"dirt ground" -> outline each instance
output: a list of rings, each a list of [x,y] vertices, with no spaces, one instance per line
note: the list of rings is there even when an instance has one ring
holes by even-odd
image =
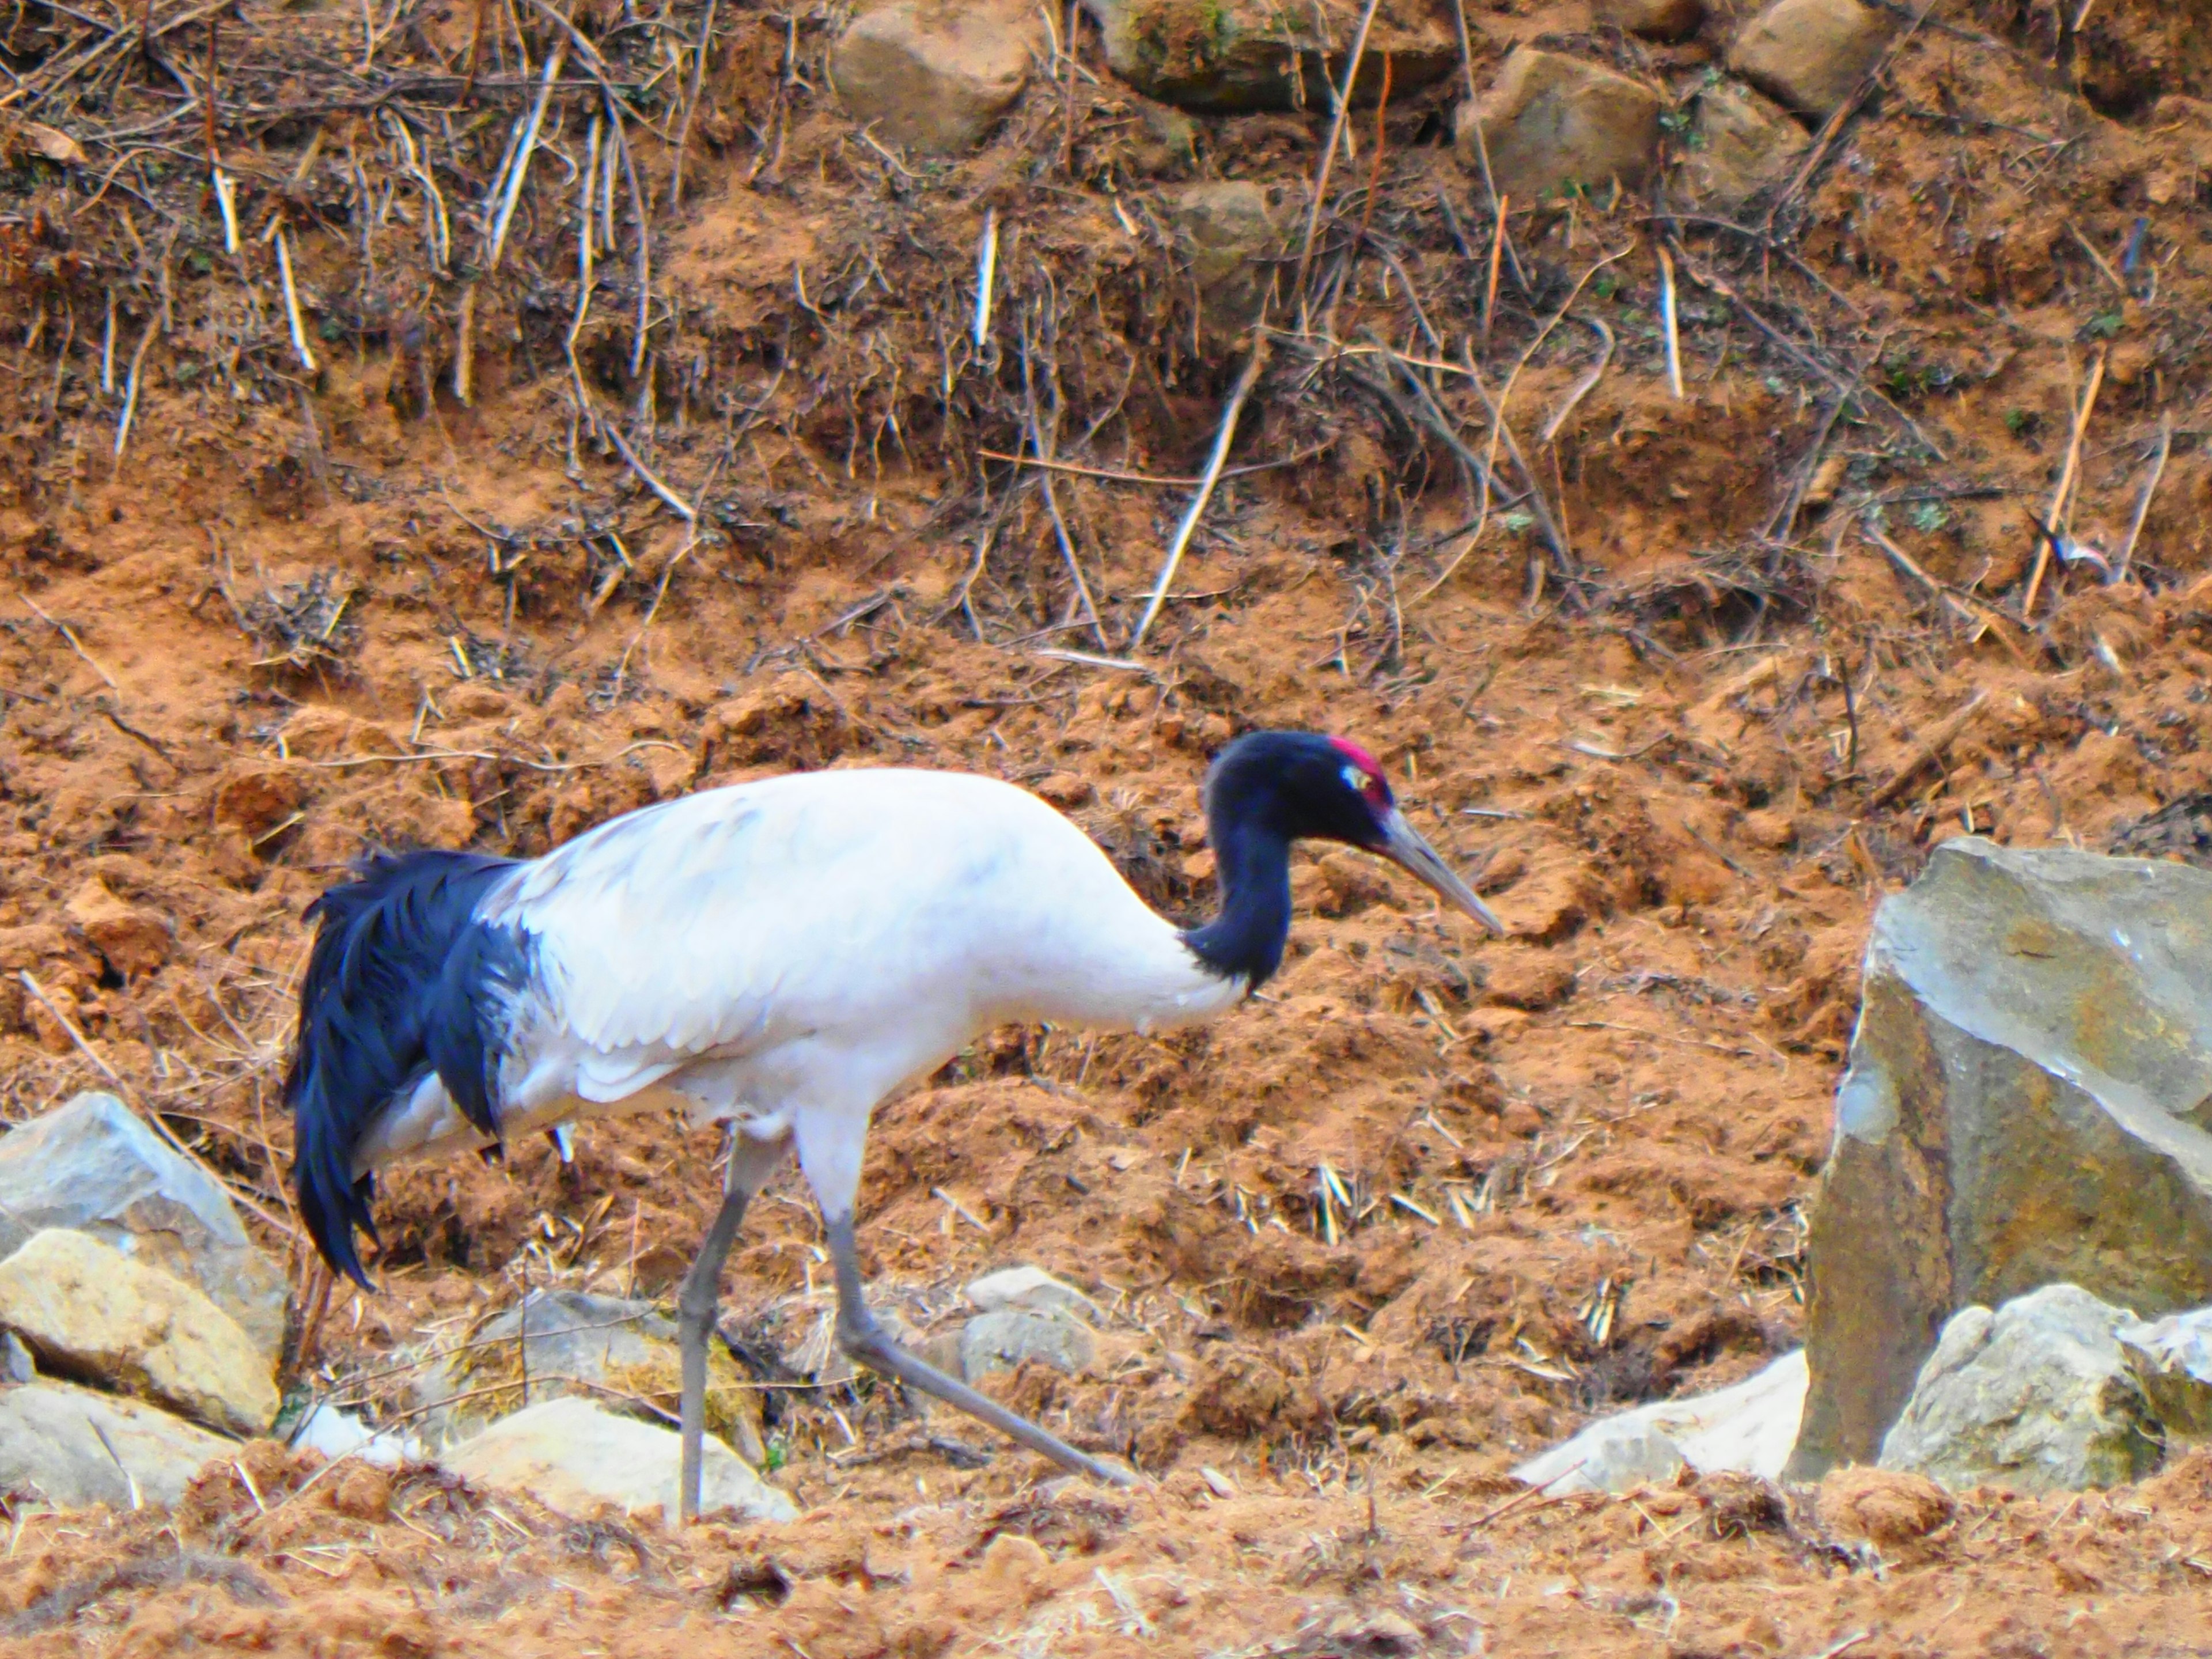
[[[400,0],[368,50],[353,7],[252,4],[155,28],[27,3],[1,38],[0,173],[0,1098],[18,1122],[108,1075],[230,1180],[298,1288],[289,1395],[404,1413],[406,1354],[543,1285],[669,1294],[715,1199],[712,1142],[656,1119],[592,1124],[565,1169],[547,1146],[397,1173],[382,1185],[377,1295],[338,1294],[313,1329],[277,1089],[308,902],[366,847],[431,843],[534,854],[616,811],[798,766],[908,763],[980,770],[1034,787],[1094,833],[1155,904],[1194,917],[1212,901],[1196,787],[1210,751],[1258,725],[1342,732],[1385,759],[1418,825],[1479,878],[1512,933],[1486,941],[1386,869],[1343,852],[1301,856],[1291,956],[1265,996],[1206,1031],[1165,1039],[1002,1031],[878,1118],[860,1227],[878,1298],[922,1334],[951,1327],[967,1278],[1025,1261],[1082,1285],[1110,1311],[1098,1365],[1076,1379],[1031,1366],[991,1386],[1075,1442],[1129,1457],[1150,1484],[1099,1492],[867,1382],[762,1389],[762,1428],[804,1519],[785,1528],[569,1520],[416,1468],[392,1477],[251,1445],[172,1515],[9,1511],[0,1636],[21,1653],[957,1655],[2155,1656],[2212,1652],[2212,1454],[2112,1494],[1949,1501],[1856,1472],[1799,1491],[1717,1478],[1610,1498],[1525,1492],[1506,1471],[1607,1407],[1736,1381],[1799,1340],[1804,1238],[1870,909],[1951,835],[2196,855],[2212,717],[2205,700],[2212,71],[2176,9],[1936,4],[1799,188],[1726,216],[1583,196],[1516,212],[1491,306],[1492,204],[1444,139],[1457,82],[1359,112],[1294,287],[1326,112],[1217,118],[1179,155],[1109,73],[1090,23],[972,159],[909,158],[854,134],[820,73],[840,15],[724,3],[702,62],[703,6],[581,8],[582,38],[639,112],[628,173],[592,207],[595,298],[578,308],[577,177],[614,147],[591,82],[556,96],[501,262],[484,246],[503,155],[553,39],[542,15]],[[1200,301],[1162,205],[1183,177],[1254,179],[1287,227],[1261,376],[1219,487],[1142,647],[1132,637],[1255,334]],[[732,1327],[787,1357],[819,1334],[817,1222],[794,1175],[751,1213],[726,1283]],[[1506,40],[1560,37],[1694,95],[1729,24],[1662,49],[1600,31],[1577,4],[1475,12],[1479,80]],[[240,228],[233,252],[204,160],[202,52],[222,53],[220,143]],[[1680,397],[1660,324],[1662,241],[1679,283]],[[977,246],[996,234],[995,322],[975,341]],[[2062,472],[2069,558],[2036,566]]]

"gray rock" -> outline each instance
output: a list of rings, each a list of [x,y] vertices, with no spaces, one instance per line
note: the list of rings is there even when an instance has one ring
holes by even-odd
[[[1046,50],[1040,12],[1015,0],[988,0],[982,4],[951,3],[947,0],[894,0],[857,16],[830,53],[830,74],[836,90],[852,115],[890,142],[928,153],[955,155],[973,149],[1020,95],[1026,82],[1033,56]]]
[[[672,1411],[680,1385],[680,1355],[676,1327],[650,1304],[562,1290],[538,1291],[476,1327],[462,1346],[424,1369],[414,1387],[425,1433],[441,1442],[467,1437],[522,1401],[526,1376],[531,1404],[557,1395],[578,1394],[618,1413],[626,1409],[622,1396],[635,1396]],[[733,1438],[742,1454],[757,1463],[764,1455],[757,1425],[757,1398],[724,1351],[710,1350],[707,1406],[709,1431]],[[513,1395],[474,1393],[505,1383],[514,1385]]]
[[[1331,82],[1341,82],[1344,53],[1356,34],[1362,6],[1357,0],[1316,0],[1308,6],[1283,6],[1272,0],[1083,0],[1104,36],[1109,64],[1115,74],[1146,95],[1184,109],[1214,114],[1332,107]],[[1379,97],[1387,55],[1394,102],[1457,70],[1459,47],[1448,16],[1410,0],[1387,0],[1377,10],[1352,96],[1353,105],[1371,104]]]
[[[1732,211],[1762,190],[1782,182],[1809,147],[1810,137],[1794,118],[1778,105],[1743,84],[1724,79],[1705,88],[1698,98],[1687,152],[1682,155],[1677,175],[1683,193],[1692,202],[1723,212]]]
[[[962,1375],[972,1382],[993,1371],[1014,1370],[1025,1359],[1036,1358],[1073,1375],[1087,1368],[1095,1356],[1095,1342],[1088,1328],[1069,1318],[1017,1307],[1004,1307],[969,1319],[960,1333],[959,1356]]]
[[[1255,319],[1268,284],[1267,261],[1282,256],[1283,231],[1264,189],[1249,180],[1190,183],[1163,191],[1162,206],[1199,291],[1202,319],[1208,331],[1218,338],[1233,337]]]
[[[208,1426],[248,1436],[266,1431],[281,1405],[271,1367],[234,1322],[191,1283],[128,1256],[88,1234],[62,1228],[41,1231],[0,1265],[0,1326],[18,1334],[52,1370],[88,1378],[122,1392],[148,1396]]]
[[[1574,185],[1605,195],[1616,179],[1624,190],[1638,189],[1648,179],[1656,157],[1663,101],[1651,88],[1606,67],[1564,54],[1522,46],[1514,51],[1479,104],[1461,104],[1456,118],[1456,143],[1468,167],[1478,166],[1477,131],[1486,147],[1492,177],[1500,191],[1524,206]]]
[[[1899,25],[1890,15],[1851,0],[1777,0],[1746,25],[1731,48],[1729,67],[1784,105],[1814,120],[1823,120],[1844,102],[1875,65]]]
[[[1735,1472],[1778,1479],[1796,1437],[1807,1381],[1805,1355],[1801,1349],[1782,1358],[1744,1382],[1712,1393],[1644,1405],[1604,1418],[1513,1471],[1516,1478],[1553,1492],[1590,1491],[1626,1492],[1640,1484],[1668,1480],[1686,1465],[1703,1473]]]
[[[2140,1478],[2155,1468],[2161,1449],[2154,1420],[2114,1331],[2133,1316],[2071,1285],[2057,1283],[2008,1303],[1996,1311],[1972,1305],[1954,1316],[1924,1366],[1904,1412],[1884,1441],[1881,1467],[1924,1474],[1954,1491],[1991,1483],[2032,1493],[2110,1486]]]
[[[2046,1284],[2066,1282],[2150,1317],[2212,1302],[2212,999],[2203,996],[2204,963],[2212,959],[2212,873],[2176,864],[2110,859],[2063,850],[2017,851],[1963,837],[1940,847],[1918,881],[1878,909],[1865,961],[1861,1015],[1837,1098],[1835,1141],[1811,1216],[1807,1332],[1812,1381],[1791,1476],[1814,1480],[1840,1462],[1873,1462],[1948,1319],[1967,1305],[1996,1306]]]
[[[678,1516],[680,1450],[678,1433],[616,1414],[580,1399],[563,1398],[539,1403],[501,1419],[445,1455],[444,1465],[475,1483],[525,1492],[551,1509],[584,1516],[605,1504],[634,1513],[658,1510],[667,1522]],[[782,1522],[795,1519],[799,1510],[787,1494],[765,1482],[711,1435],[705,1443],[701,1513],[731,1508],[744,1519]]]
[[[57,1508],[76,1509],[100,1503],[118,1510],[133,1508],[132,1483],[145,1504],[173,1508],[195,1474],[210,1459],[235,1455],[237,1444],[138,1401],[112,1397],[62,1382],[42,1381],[0,1390],[0,1492],[35,1493]]]
[[[13,1331],[0,1331],[0,1383],[11,1384],[27,1383],[36,1380],[37,1375],[34,1355]]]
[[[988,1312],[1011,1307],[1069,1317],[1087,1323],[1097,1323],[1102,1316],[1097,1304],[1088,1296],[1038,1267],[1024,1264],[998,1270],[969,1282],[964,1294],[979,1310]]]
[[[124,1253],[193,1283],[240,1326],[273,1368],[282,1351],[287,1291],[281,1270],[253,1245],[221,1184],[166,1145],[113,1095],[88,1091],[0,1139],[0,1245],[11,1252],[39,1229],[65,1228],[91,1234]]]
[[[2154,1322],[2133,1322],[2122,1325],[2115,1333],[2136,1377],[2170,1441],[2212,1439],[2212,1307],[2166,1316]]]

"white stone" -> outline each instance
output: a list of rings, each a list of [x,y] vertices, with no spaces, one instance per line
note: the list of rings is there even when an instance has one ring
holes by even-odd
[[[1022,1264],[998,1270],[971,1281],[965,1289],[967,1297],[979,1311],[988,1312],[1015,1306],[1039,1313],[1065,1315],[1094,1325],[1103,1318],[1102,1310],[1089,1296],[1035,1266]]]
[[[658,1510],[671,1523],[679,1513],[680,1443],[677,1432],[617,1415],[583,1400],[567,1396],[533,1405],[500,1421],[448,1451],[441,1460],[450,1470],[485,1486],[524,1491],[550,1509],[580,1516],[608,1504],[634,1513]],[[787,1495],[765,1482],[717,1438],[708,1435],[704,1443],[702,1514],[730,1508],[745,1519],[782,1522],[795,1519],[799,1510]]]
[[[1600,1419],[1571,1439],[1516,1468],[1516,1478],[1555,1492],[1626,1490],[1643,1482],[1666,1480],[1686,1464],[1703,1473],[1736,1472],[1778,1480],[1795,1442],[1807,1387],[1806,1356],[1801,1349],[1782,1358],[1744,1382],[1710,1394],[1647,1404]]]
[[[422,1460],[425,1454],[418,1440],[409,1435],[372,1430],[357,1416],[325,1404],[317,1406],[294,1432],[289,1443],[294,1449],[314,1451],[328,1460],[348,1456],[383,1468],[398,1468],[403,1462]]]

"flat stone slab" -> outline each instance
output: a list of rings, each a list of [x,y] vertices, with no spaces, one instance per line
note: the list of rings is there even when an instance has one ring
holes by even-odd
[[[1796,1437],[1807,1382],[1806,1357],[1801,1349],[1780,1358],[1742,1382],[1701,1395],[1650,1403],[1599,1419],[1570,1439],[1515,1469],[1516,1477],[1555,1493],[1589,1491],[1625,1492],[1640,1484],[1666,1480],[1686,1466],[1703,1473],[1733,1472],[1778,1479]]]

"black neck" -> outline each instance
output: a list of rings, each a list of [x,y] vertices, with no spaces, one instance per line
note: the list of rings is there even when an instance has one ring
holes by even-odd
[[[1280,831],[1243,814],[1216,814],[1208,830],[1216,856],[1223,906],[1213,921],[1183,935],[1190,948],[1207,967],[1226,977],[1241,977],[1254,989],[1272,976],[1279,964],[1287,939],[1291,908],[1289,869],[1289,838]]]

